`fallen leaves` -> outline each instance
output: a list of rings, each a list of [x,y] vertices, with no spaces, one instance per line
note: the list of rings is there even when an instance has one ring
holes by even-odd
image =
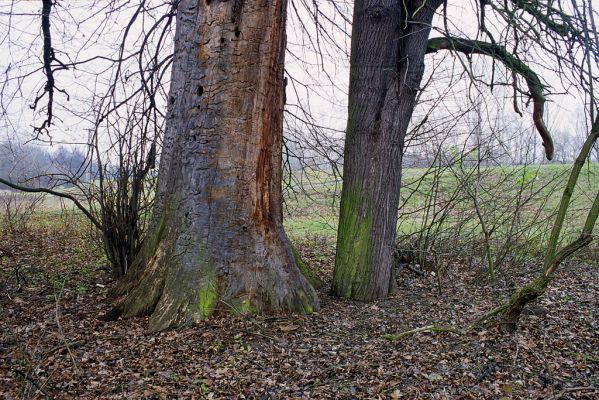
[[[292,324],[288,324],[286,325],[281,325],[278,327],[280,331],[285,332],[291,332],[296,330],[300,328],[298,327],[300,326]]]
[[[320,292],[322,312],[311,316],[216,317],[194,327],[154,334],[146,333],[146,319],[105,322],[100,318],[109,306],[108,291],[113,283],[106,274],[88,266],[102,263],[101,255],[88,241],[54,234],[50,243],[41,232],[40,237],[11,238],[13,257],[0,260],[0,319],[0,388],[15,398],[44,398],[43,390],[55,398],[90,399],[132,398],[147,399],[261,398],[265,399],[350,398],[387,399],[416,398],[550,398],[555,396],[593,398],[597,384],[599,323],[595,320],[599,303],[598,268],[584,265],[564,271],[542,302],[549,312],[525,314],[520,332],[506,337],[491,329],[458,335],[445,332],[418,331],[389,342],[385,336],[437,325],[462,327],[500,301],[489,288],[472,282],[476,272],[456,264],[448,267],[443,296],[436,295],[436,277],[404,274],[399,277],[399,293],[388,301],[372,304],[344,301],[329,297],[326,287]],[[309,247],[297,244],[306,262],[326,281],[331,275],[334,248],[328,241],[310,240]],[[60,336],[54,313],[54,301],[57,290],[62,290],[60,322],[65,336]],[[26,259],[21,271],[29,281],[18,288],[11,268]],[[519,273],[505,276],[525,281],[529,275]],[[81,284],[87,289],[83,294],[77,289]]]

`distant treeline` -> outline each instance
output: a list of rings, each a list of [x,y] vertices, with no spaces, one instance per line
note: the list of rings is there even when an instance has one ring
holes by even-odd
[[[12,141],[0,141],[0,177],[22,185],[51,187],[60,186],[69,186],[72,182],[85,180],[85,175],[93,170],[88,161],[84,152],[80,148],[63,146],[53,147],[43,147],[33,144],[23,144]],[[0,189],[5,190],[10,189],[4,185],[0,184]]]

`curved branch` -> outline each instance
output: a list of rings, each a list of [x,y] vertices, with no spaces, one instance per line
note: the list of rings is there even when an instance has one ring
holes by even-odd
[[[102,230],[102,225],[75,197],[69,194],[45,188],[33,188],[19,185],[1,178],[0,179],[0,183],[10,187],[17,190],[30,193],[46,193],[55,196],[71,200],[85,215],[98,229]]]
[[[426,53],[434,53],[440,50],[451,50],[460,52],[466,54],[480,54],[489,56],[502,62],[507,68],[523,77],[527,83],[530,94],[533,101],[533,120],[536,128],[542,139],[547,159],[550,160],[553,158],[554,147],[552,139],[543,119],[545,100],[543,93],[544,87],[537,74],[533,71],[517,57],[511,54],[502,45],[475,40],[459,38],[445,37],[429,38]]]

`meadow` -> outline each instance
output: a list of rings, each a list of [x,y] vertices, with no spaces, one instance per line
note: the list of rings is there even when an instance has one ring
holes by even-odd
[[[505,258],[526,260],[532,257],[541,257],[570,171],[571,165],[545,164],[521,166],[474,166],[458,165],[430,168],[409,168],[404,171],[398,222],[398,247],[449,257],[463,255],[486,257],[485,252],[489,249]],[[304,170],[296,172],[287,188],[285,226],[290,237],[321,236],[334,240],[337,228],[341,186],[341,179],[325,171]],[[587,163],[584,167],[574,193],[562,236],[562,243],[577,236],[595,195],[599,190],[599,164]]]

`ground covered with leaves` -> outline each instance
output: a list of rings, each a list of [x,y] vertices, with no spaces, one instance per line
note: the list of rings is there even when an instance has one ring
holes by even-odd
[[[421,276],[404,269],[398,277],[399,292],[387,301],[367,304],[338,300],[327,295],[328,286],[320,291],[321,311],[309,316],[262,316],[252,317],[216,316],[197,326],[154,334],[147,333],[145,318],[107,322],[103,318],[112,301],[108,294],[113,282],[106,268],[106,261],[84,227],[63,223],[41,225],[33,232],[1,235],[0,242],[0,398],[13,399],[51,398],[60,399],[147,399],[254,398],[262,399],[347,398],[463,398],[597,398],[599,394],[599,273],[597,265],[580,263],[566,266],[541,302],[527,311],[516,335],[502,335],[493,327],[483,327],[465,335],[453,332],[420,332],[397,339],[397,333],[433,324],[462,328],[503,300],[516,287],[529,280],[538,264],[506,268],[494,285],[480,280],[479,268],[456,260],[446,263],[441,279],[429,272]],[[328,284],[333,266],[334,245],[330,239],[313,237],[295,241],[304,259]]]

